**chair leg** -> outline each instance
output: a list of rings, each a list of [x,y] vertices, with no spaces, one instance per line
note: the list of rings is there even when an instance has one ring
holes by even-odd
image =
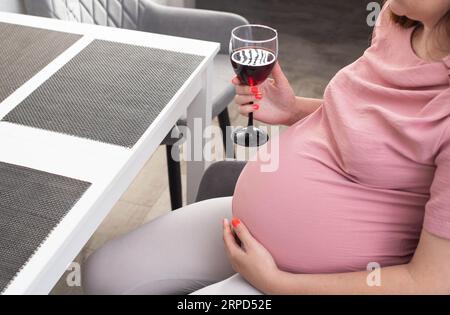
[[[225,154],[227,158],[234,158],[234,149],[233,147],[229,148],[227,148],[227,142],[228,144],[231,138],[230,129],[227,132],[227,127],[231,125],[229,115],[228,109],[226,107],[218,116],[219,125],[222,131],[224,149],[226,150]],[[231,149],[229,150],[226,149]]]
[[[182,189],[181,170],[179,157],[177,161],[172,158],[172,149],[175,147],[171,145],[166,145],[166,154],[168,170],[168,175],[170,194],[170,198],[171,202],[172,210],[175,210],[182,207]],[[178,150],[178,147],[175,148]],[[179,151],[177,154],[179,155]]]

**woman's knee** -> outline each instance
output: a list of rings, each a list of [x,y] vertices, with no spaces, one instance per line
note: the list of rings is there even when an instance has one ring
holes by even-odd
[[[231,216],[231,198],[221,198],[191,205],[159,218],[121,237],[109,242],[90,256],[83,265],[83,286],[86,294],[124,294],[128,293],[143,294],[162,294],[190,292],[209,284],[213,281],[219,281],[229,276],[232,270],[226,258],[221,240],[221,227],[219,218]],[[174,274],[180,276],[174,278]]]
[[[121,270],[111,270],[108,266],[108,261],[112,258],[108,252],[108,248],[104,247],[89,257],[84,265],[83,272],[83,282],[82,282],[84,293],[88,295],[126,295],[131,294],[135,295],[170,294],[187,294],[209,285],[213,282],[206,280],[196,279],[194,274],[190,278],[185,276],[177,277],[172,273],[168,273],[167,270],[162,271],[154,270],[150,272],[136,276],[131,269],[124,265],[123,276],[117,274]],[[135,273],[141,273],[137,269]],[[147,267],[152,269],[152,266]]]
[[[111,266],[110,262],[112,258],[109,246],[107,244],[89,256],[82,266],[82,286],[85,294],[92,295],[99,295],[120,294],[117,291],[117,280],[114,276],[115,271],[111,270]]]

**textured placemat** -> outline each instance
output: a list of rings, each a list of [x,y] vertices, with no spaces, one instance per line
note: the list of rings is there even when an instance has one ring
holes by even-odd
[[[13,92],[41,70],[63,52],[78,40],[81,36],[77,35],[35,28],[5,23],[0,22],[0,103]]]
[[[126,147],[132,147],[203,60],[203,56],[192,55],[145,47],[99,40],[95,40],[70,61],[6,116],[3,120],[24,125],[71,135]]]
[[[4,290],[56,226],[80,198],[90,185],[89,183],[10,164],[0,162],[0,293]]]

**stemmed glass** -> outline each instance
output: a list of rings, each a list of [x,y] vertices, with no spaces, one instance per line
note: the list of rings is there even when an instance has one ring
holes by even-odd
[[[230,43],[230,57],[233,68],[241,83],[253,87],[259,85],[265,81],[272,71],[278,56],[278,35],[276,30],[267,26],[261,25],[244,25],[234,28],[232,31]],[[268,140],[268,134],[254,125],[253,116],[251,112],[248,117],[248,126],[234,131],[232,135],[234,143],[248,147],[256,147],[265,144]]]

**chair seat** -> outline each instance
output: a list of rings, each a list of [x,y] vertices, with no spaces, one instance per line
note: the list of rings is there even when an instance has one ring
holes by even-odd
[[[231,196],[233,195],[237,181],[247,162],[243,161],[231,160],[233,161],[221,161],[211,164],[204,174],[201,181],[196,199],[196,202],[209,199]]]

